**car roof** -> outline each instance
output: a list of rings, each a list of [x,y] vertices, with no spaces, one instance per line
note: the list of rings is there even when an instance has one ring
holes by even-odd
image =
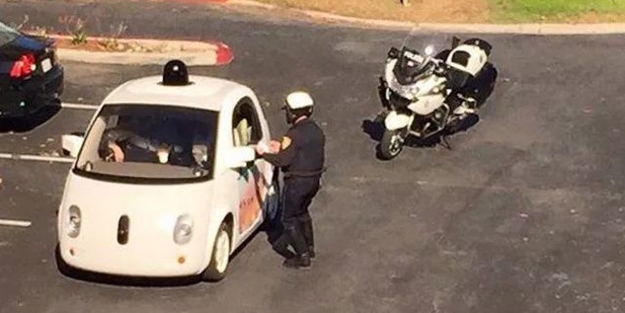
[[[190,84],[182,86],[167,86],[162,84],[162,76],[153,76],[141,78],[129,81],[123,84],[110,93],[103,102],[103,105],[112,104],[149,104],[187,107],[215,111],[221,111],[226,99],[228,95],[235,91],[245,91],[246,95],[249,89],[245,86],[232,81],[220,78],[189,75]]]

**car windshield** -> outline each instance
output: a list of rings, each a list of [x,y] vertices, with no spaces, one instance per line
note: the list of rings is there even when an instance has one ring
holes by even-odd
[[[158,105],[105,105],[94,121],[86,135],[75,169],[86,174],[94,174],[104,177],[166,180],[177,179],[201,179],[212,178],[215,142],[217,127],[218,113],[213,111]]]
[[[14,40],[18,37],[20,36],[19,32],[9,27],[1,22],[0,23],[0,46],[4,45]]]

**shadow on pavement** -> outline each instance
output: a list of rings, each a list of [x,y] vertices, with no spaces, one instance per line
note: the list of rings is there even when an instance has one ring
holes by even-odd
[[[12,118],[6,118],[0,119],[0,133],[14,132],[19,133],[23,133],[31,131],[42,125],[54,117],[61,109],[60,102],[54,101],[43,106],[35,112],[24,117]]]

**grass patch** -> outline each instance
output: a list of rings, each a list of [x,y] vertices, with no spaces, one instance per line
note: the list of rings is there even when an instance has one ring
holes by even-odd
[[[599,22],[603,21],[608,22],[625,21],[625,1],[621,0],[490,0],[490,4],[493,12],[492,20],[499,22],[529,22],[544,21],[585,22]]]

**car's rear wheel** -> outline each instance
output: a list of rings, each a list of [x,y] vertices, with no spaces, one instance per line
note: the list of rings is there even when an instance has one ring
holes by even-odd
[[[225,278],[229,263],[231,244],[230,228],[227,223],[223,222],[218,231],[213,245],[213,249],[208,267],[204,271],[202,276],[203,280],[211,282],[216,282]]]

